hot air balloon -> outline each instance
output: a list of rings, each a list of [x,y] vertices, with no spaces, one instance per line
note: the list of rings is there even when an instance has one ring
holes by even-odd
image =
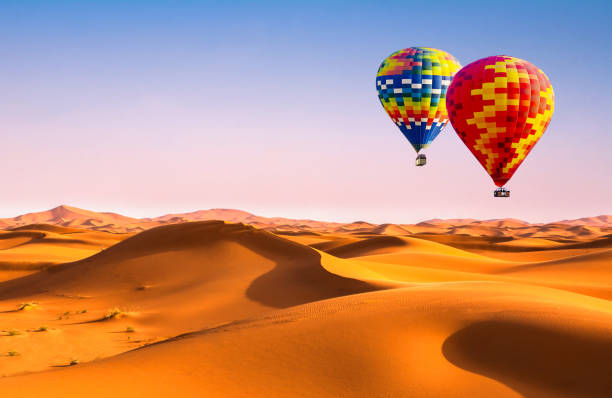
[[[494,197],[508,197],[510,192],[502,186],[509,180],[542,135],[549,124],[554,110],[554,93],[550,81],[540,69],[525,60],[503,55],[489,57],[478,60],[462,68],[454,77],[447,94],[446,101],[452,125],[460,138],[488,173],[499,188],[495,190]]]
[[[411,47],[393,53],[384,60],[378,70],[376,81],[376,86],[381,103],[390,117],[417,152],[416,166],[423,166],[426,162],[425,154],[417,154],[423,149],[427,147],[438,135],[448,122],[445,99],[446,92],[453,76],[461,66],[453,56],[443,51],[437,49],[424,47]]]

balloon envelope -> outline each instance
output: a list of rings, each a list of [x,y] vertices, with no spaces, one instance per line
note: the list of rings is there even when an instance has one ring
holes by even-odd
[[[508,56],[493,56],[478,60],[466,66],[456,74],[449,88],[446,100],[450,119],[453,127],[461,139],[489,174],[497,186],[501,187],[509,180],[547,128],[550,122],[554,109],[554,95],[552,85],[544,73],[534,65],[524,60]]]
[[[453,76],[461,66],[453,56],[443,51],[432,48],[422,47],[411,47],[393,53],[383,61],[377,73],[376,82],[379,98],[385,110],[403,134],[410,142],[417,152],[426,147],[433,141],[448,122],[445,99],[446,92]]]

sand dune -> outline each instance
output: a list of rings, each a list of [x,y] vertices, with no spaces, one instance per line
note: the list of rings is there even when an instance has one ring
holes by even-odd
[[[42,292],[57,291],[85,292],[89,294],[126,294],[139,297],[144,294],[167,295],[177,291],[184,296],[187,291],[203,289],[202,293],[209,294],[208,280],[228,279],[232,284],[245,275],[245,286],[237,292],[257,302],[274,307],[284,307],[339,295],[355,293],[374,289],[363,282],[348,280],[326,272],[320,265],[320,257],[316,251],[249,226],[214,221],[171,225],[143,232],[85,260],[67,264],[0,285],[0,298],[33,296]],[[147,285],[154,286],[145,293],[135,292],[138,288]],[[273,285],[276,289],[267,289],[267,284]],[[276,279],[280,279],[278,286],[274,285]]]
[[[86,360],[118,353],[134,346],[125,341],[117,343],[115,334],[130,325],[142,333],[141,344],[194,330],[308,302],[344,295],[374,290],[380,287],[366,281],[350,279],[330,273],[321,264],[320,256],[315,250],[249,226],[212,221],[169,225],[146,231],[84,260],[61,265],[24,277],[0,283],[0,311],[12,311],[22,302],[37,302],[36,309],[23,316],[12,315],[1,324],[16,330],[32,330],[43,324],[58,332],[58,337],[70,335],[74,343],[70,355]],[[23,362],[12,371],[39,370],[70,361],[69,355],[58,352],[66,342],[45,349],[43,354],[38,354],[36,363]],[[28,339],[0,339],[0,351],[32,352],[30,348],[42,343],[48,334],[28,333]],[[121,320],[107,317],[115,307],[122,314]],[[81,350],[92,334],[96,344]],[[73,322],[60,315],[66,313]]]
[[[545,224],[536,223],[532,224],[518,219],[500,219],[486,220],[464,219],[451,219],[447,220],[435,219],[413,224],[374,224],[364,221],[357,221],[350,223],[329,222],[303,219],[292,219],[280,217],[262,217],[244,211],[232,209],[221,209],[199,210],[193,212],[169,214],[157,217],[137,219],[108,212],[95,212],[65,205],[61,205],[51,210],[23,215],[12,218],[0,219],[0,228],[9,229],[29,224],[41,223],[111,232],[128,233],[135,233],[162,225],[198,221],[221,220],[229,222],[249,224],[258,228],[273,231],[300,233],[310,232],[328,234],[368,234],[403,235],[428,233],[433,234],[461,234],[473,236],[518,237],[532,237],[558,239],[569,238],[590,239],[612,233],[612,216],[607,215]]]
[[[137,221],[137,220],[114,213],[104,213],[94,212],[64,205],[62,205],[47,211],[34,213],[30,213],[16,217],[12,219],[0,219],[0,222],[7,224],[11,222],[21,225],[36,224],[56,224],[60,225],[73,223],[77,221],[84,222],[95,220],[99,220],[99,222],[115,222],[128,223]]]
[[[611,249],[601,242],[598,248],[584,249],[565,249],[576,245],[570,244],[565,245],[552,241],[546,246],[546,241],[538,240],[536,247],[531,240],[518,239],[516,244],[512,246],[511,241],[489,244],[490,250],[482,250],[483,240],[477,246],[480,250],[467,251],[432,241],[408,237],[372,237],[349,243],[326,250],[329,254],[351,260],[350,265],[334,263],[333,271],[341,275],[358,279],[360,270],[366,270],[370,273],[370,278],[405,283],[415,283],[475,280],[517,282],[553,287],[607,299],[612,297]],[[514,251],[501,255],[497,252],[502,244]]]
[[[15,228],[9,231],[0,231],[0,281],[10,279],[61,263],[82,259],[90,256],[130,236],[129,234],[116,234],[42,224],[33,224]]]
[[[387,254],[400,252],[419,253],[449,254],[461,257],[471,257],[475,258],[479,256],[463,250],[458,249],[431,241],[409,237],[382,236],[380,237],[368,237],[336,247],[325,250],[329,253],[338,257],[345,258]]]
[[[0,284],[0,352],[20,354],[0,357],[0,389],[9,396],[152,396],[361,396],[606,397],[612,389],[606,369],[612,346],[612,240],[609,235],[585,234],[574,225],[565,225],[562,238],[514,237],[508,230],[533,227],[514,220],[460,221],[474,234],[405,234],[393,224],[378,226],[357,221],[346,228],[331,226],[337,232],[315,231],[301,224],[282,223],[275,230],[278,235],[249,225],[210,221],[175,223],[182,215],[161,220],[165,225],[133,235],[116,234],[55,225],[30,225],[0,232],[0,256],[25,259],[28,254],[51,261],[71,261],[25,275],[17,273]],[[455,229],[436,220],[422,228]],[[497,232],[477,235],[488,228]],[[76,358],[81,364],[68,366]]]
[[[603,215],[595,217],[589,217],[572,220],[566,220],[560,221],[560,223],[572,225],[586,225],[591,226],[610,227],[612,224],[612,215]]]
[[[381,224],[372,230],[373,233],[388,235],[406,235],[411,233],[411,231],[398,225],[392,224]]]
[[[599,397],[607,396],[612,385],[606,370],[612,345],[612,316],[609,302],[543,288],[523,289],[513,285],[474,282],[430,285],[350,296],[313,303],[268,315],[217,326],[105,360],[60,370],[10,378],[2,381],[3,391],[12,396],[32,396],[44,392],[46,396],[128,397],[133,396],[263,396],[392,396]]]

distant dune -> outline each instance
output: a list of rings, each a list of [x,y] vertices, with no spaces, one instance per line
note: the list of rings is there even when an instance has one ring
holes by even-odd
[[[129,233],[140,232],[157,226],[195,221],[221,220],[229,222],[249,224],[261,229],[283,233],[377,234],[386,235],[406,235],[423,233],[436,234],[461,234],[475,236],[535,237],[556,239],[571,238],[590,238],[612,234],[612,216],[607,215],[543,224],[532,224],[516,219],[477,220],[473,219],[433,219],[414,224],[374,224],[363,221],[348,223],[327,222],[304,219],[291,219],[279,217],[260,217],[244,211],[231,209],[214,209],[172,214],[151,218],[138,219],[107,212],[96,212],[63,205],[47,211],[32,213],[11,218],[0,219],[0,229],[11,229],[31,224],[47,224],[119,233]]]
[[[612,352],[612,236],[607,217],[538,225],[515,220],[432,220],[414,225],[355,223],[345,224],[257,217],[244,212],[220,209],[138,220],[111,213],[98,213],[63,206],[50,211],[4,220],[0,236],[0,392],[9,397],[131,397],[272,396],[339,397],[386,396],[437,397],[607,397],[612,389],[608,363]],[[238,222],[204,220],[209,217],[226,217]]]
[[[602,216],[582,218],[573,220],[566,220],[560,221],[560,223],[574,225],[583,225],[599,227],[608,227],[612,225],[612,215],[600,215]]]

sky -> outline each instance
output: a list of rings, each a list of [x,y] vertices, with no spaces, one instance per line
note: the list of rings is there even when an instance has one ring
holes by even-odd
[[[515,218],[540,222],[612,213],[612,138],[608,118],[612,108],[612,43],[612,1],[421,2],[399,1],[229,1],[69,1],[1,0],[0,11],[0,217],[10,217],[63,204],[139,217],[211,208],[237,208],[261,215],[325,220],[409,223],[434,218]],[[375,76],[381,61],[393,51],[412,46],[436,47],[451,53],[464,65],[486,56],[504,54],[528,60],[542,69],[553,83],[556,100],[552,124],[507,185],[511,198],[492,198],[493,182],[449,125],[427,150],[428,166],[414,167],[415,152],[385,113],[376,95]]]

